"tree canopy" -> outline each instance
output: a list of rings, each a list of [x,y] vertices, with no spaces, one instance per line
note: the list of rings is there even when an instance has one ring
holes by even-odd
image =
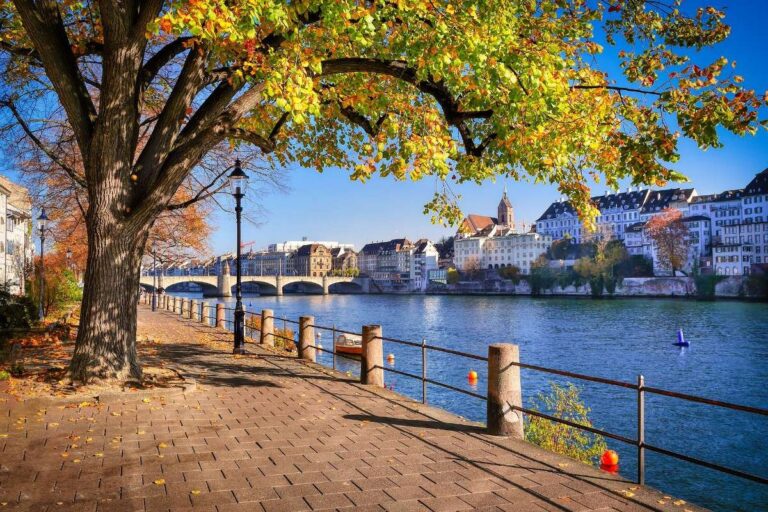
[[[119,2],[2,0],[0,47],[6,52],[5,79],[17,99],[42,78],[56,91],[81,151],[87,148],[104,101],[94,102],[95,93],[106,94],[116,80],[130,79],[136,103],[128,106],[135,123],[126,129],[153,128],[146,145],[136,154],[130,171],[147,200],[165,200],[193,164],[220,141],[257,146],[279,165],[291,161],[321,170],[333,165],[351,169],[351,178],[364,181],[375,174],[413,180],[433,175],[442,183],[484,180],[499,176],[553,183],[589,218],[596,212],[589,201],[589,178],[614,186],[624,177],[636,184],[663,185],[667,180],[684,178],[673,170],[680,135],[693,139],[701,148],[720,146],[718,127],[743,135],[759,129],[758,110],[767,99],[741,87],[726,58],[695,64],[690,57],[693,51],[721,42],[730,33],[722,11],[709,7],[695,9],[676,1],[604,0],[413,1],[387,0],[239,0],[139,1]],[[448,186],[439,188],[427,207],[438,220],[456,222],[460,216]],[[128,38],[138,50],[129,64],[109,50]],[[623,74],[613,77],[595,58],[604,53],[617,60]]]

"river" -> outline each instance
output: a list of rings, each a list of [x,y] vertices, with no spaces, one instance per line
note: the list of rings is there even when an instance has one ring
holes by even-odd
[[[768,408],[768,305],[760,303],[646,299],[595,300],[570,298],[386,295],[287,295],[282,297],[249,295],[243,300],[248,311],[273,308],[276,317],[296,320],[300,314],[314,314],[317,324],[358,332],[363,324],[382,324],[383,336],[418,341],[485,356],[489,343],[506,342],[519,344],[522,362],[630,382],[642,374],[646,385],[746,405]],[[768,473],[768,418],[646,393],[646,442],[668,449],[766,477]],[[768,510],[768,487],[650,452],[646,456],[646,482],[666,493],[715,510],[730,511]],[[635,439],[636,435],[636,391],[523,370],[522,383],[525,405],[539,392],[548,389],[549,381],[578,383],[595,427]],[[430,378],[484,394],[486,370],[482,362],[429,351],[427,368]],[[479,399],[431,385],[427,388],[429,403],[474,420],[485,421],[485,403]],[[395,355],[394,369],[421,374],[421,350],[386,342],[383,353]],[[636,475],[636,448],[608,439],[609,447],[620,452],[620,473],[633,480]],[[421,383],[389,372],[385,377],[394,390],[420,400]],[[673,345],[678,328],[682,328],[691,347],[682,349]],[[337,358],[337,368],[356,372],[360,364]],[[470,385],[466,375],[472,369],[480,375],[476,386]],[[325,348],[332,349],[329,333],[320,338]],[[331,356],[323,353],[318,361],[331,366]]]

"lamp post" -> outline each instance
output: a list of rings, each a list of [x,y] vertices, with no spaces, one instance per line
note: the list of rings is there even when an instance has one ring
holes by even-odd
[[[41,213],[37,219],[41,242],[40,263],[40,268],[39,285],[40,289],[39,294],[39,320],[42,322],[45,316],[44,307],[44,254],[45,232],[47,221],[49,220],[45,212],[45,208],[41,208]]]
[[[245,187],[248,176],[242,171],[240,159],[236,160],[234,171],[229,176],[229,183],[231,188],[231,192],[235,199],[236,203],[236,230],[237,235],[236,256],[236,302],[234,314],[234,343],[233,354],[246,354],[244,343],[244,327],[245,313],[242,302],[241,283],[241,214],[242,210],[241,201],[245,194]]]
[[[152,300],[151,309],[153,312],[156,311],[157,303],[157,279],[156,256],[157,248],[156,241],[153,240],[151,247],[153,259],[153,279]]]

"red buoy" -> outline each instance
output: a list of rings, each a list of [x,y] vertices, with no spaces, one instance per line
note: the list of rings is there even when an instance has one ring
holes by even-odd
[[[600,461],[601,466],[617,466],[619,462],[619,456],[617,452],[613,450],[606,450],[602,455]]]

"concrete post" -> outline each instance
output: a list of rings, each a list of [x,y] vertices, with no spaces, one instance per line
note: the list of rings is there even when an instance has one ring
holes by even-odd
[[[383,347],[382,332],[381,326],[377,325],[369,325],[363,326],[362,335],[361,383],[380,387],[384,387]]]
[[[283,294],[282,277],[281,275],[277,275],[276,277],[275,275],[276,291],[276,295],[278,296],[282,296]]]
[[[262,310],[260,338],[260,344],[274,347],[274,311],[269,309]]]
[[[194,320],[198,320],[197,315],[199,310],[198,309],[198,301],[196,300],[190,300],[189,317],[189,319]]]
[[[322,276],[322,281],[323,295],[328,295],[329,293],[329,287],[327,274]]]
[[[172,303],[172,312],[175,313],[176,313],[177,309],[177,299],[174,295]]]
[[[201,321],[204,325],[211,326],[210,317],[210,305],[207,301],[203,301],[201,307]]]
[[[520,368],[512,363],[519,363],[519,348],[516,344],[491,344],[488,349],[488,382],[487,405],[487,425],[488,433],[492,435],[509,436],[519,439],[524,439],[523,416],[519,410],[513,410],[511,406],[522,407],[522,397],[520,373]]]
[[[299,357],[312,362],[316,362],[316,353],[315,342],[314,323],[315,319],[314,316],[301,316],[299,319]]]
[[[182,297],[181,304],[179,312],[179,314],[183,319],[186,309],[187,311],[187,299],[183,298]]]
[[[215,326],[219,328],[226,328],[225,317],[224,305],[221,303],[216,303],[216,321]]]
[[[217,277],[217,289],[219,297],[232,297],[231,288],[231,280],[229,266],[228,262],[225,260],[222,265],[219,275]]]

